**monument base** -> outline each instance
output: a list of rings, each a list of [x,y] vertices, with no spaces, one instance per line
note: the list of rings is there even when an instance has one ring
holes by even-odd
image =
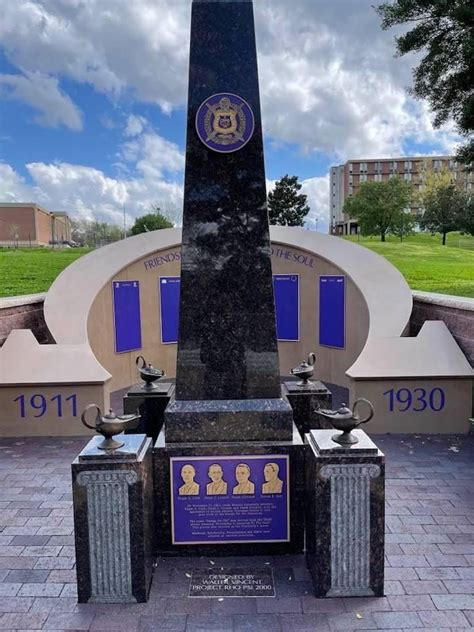
[[[152,442],[144,434],[136,435],[119,435],[125,446],[113,452],[105,452],[96,446],[104,440],[101,436],[94,436],[72,464],[74,519],[78,597],[78,603],[123,603],[146,602],[150,588],[154,558]]]
[[[283,398],[269,398],[263,399],[229,400],[177,400],[171,401],[165,413],[166,439],[167,443],[198,443],[221,442],[224,437],[226,442],[256,441],[293,441],[293,414],[289,402]]]
[[[333,430],[313,430],[305,437],[308,448],[306,459],[307,501],[306,522],[306,542],[308,567],[312,576],[316,597],[338,597],[383,596],[384,580],[384,520],[385,456],[361,429],[352,432],[360,441],[349,447],[344,447],[332,440],[332,436],[342,434]]]
[[[305,449],[297,428],[293,425],[293,435],[290,441],[218,442],[175,443],[168,441],[167,427],[160,433],[154,451],[155,498],[157,545],[159,554],[210,556],[251,555],[266,555],[302,553],[304,544],[305,473],[304,469]],[[212,483],[210,472],[220,468],[220,481]],[[242,472],[248,480],[242,483]]]

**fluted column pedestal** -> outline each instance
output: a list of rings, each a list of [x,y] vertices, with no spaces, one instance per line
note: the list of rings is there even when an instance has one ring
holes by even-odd
[[[338,433],[334,430],[313,430],[305,436],[308,445],[307,462],[307,499],[308,503],[306,527],[307,555],[308,565],[312,576],[316,597],[383,596],[384,564],[384,488],[385,476],[384,455],[362,430],[353,431],[359,438],[359,443],[345,449],[331,439]]]
[[[146,601],[151,583],[154,550],[153,505],[152,440],[143,435],[121,435],[125,445],[111,454],[98,449],[97,445],[102,441],[102,437],[94,437],[72,463],[74,515],[78,598],[79,603],[129,603]]]

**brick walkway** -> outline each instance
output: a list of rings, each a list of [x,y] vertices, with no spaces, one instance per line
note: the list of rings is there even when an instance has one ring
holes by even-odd
[[[132,605],[77,605],[75,595],[74,549],[70,487],[70,462],[85,443],[85,439],[0,439],[0,630],[124,630],[128,632],[157,630],[282,632],[356,630],[453,630],[474,628],[474,437],[405,437],[386,436],[374,438],[387,456],[386,598],[315,600],[302,555],[268,558],[171,558],[158,560],[149,604]],[[196,567],[260,566],[273,565],[276,580],[277,598],[193,599],[187,598],[190,570]]]

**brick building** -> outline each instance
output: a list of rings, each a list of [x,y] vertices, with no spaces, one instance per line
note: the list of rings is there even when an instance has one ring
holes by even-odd
[[[54,213],[47,210],[34,203],[0,203],[0,246],[7,246],[16,245],[21,247],[28,246],[43,246],[71,241],[71,223],[67,214],[63,212]]]
[[[368,181],[384,181],[396,175],[412,183],[415,192],[419,192],[424,186],[424,180],[428,172],[435,172],[449,171],[452,175],[452,180],[465,190],[470,192],[473,188],[473,174],[463,170],[463,166],[457,163],[453,156],[438,156],[428,157],[412,157],[364,160],[351,160],[342,165],[330,167],[330,189],[329,193],[330,203],[330,233],[340,235],[357,233],[357,220],[349,218],[343,211],[344,203],[347,198],[357,194],[361,182]],[[416,212],[419,208],[414,204],[411,212]]]

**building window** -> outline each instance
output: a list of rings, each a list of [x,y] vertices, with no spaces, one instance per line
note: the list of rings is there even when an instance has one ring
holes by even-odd
[[[412,168],[412,161],[409,160],[404,162],[404,170],[406,171],[410,171]]]
[[[349,173],[351,173],[352,175],[353,169],[353,163],[351,163],[353,162],[349,163]]]
[[[410,173],[405,173],[404,176],[404,180],[406,181],[410,181],[411,183],[412,179],[412,174]]]
[[[365,174],[361,174],[360,177],[360,182],[366,182],[367,180],[367,175]]]
[[[352,196],[353,194],[353,186],[351,186],[353,185],[349,186],[349,195]]]

